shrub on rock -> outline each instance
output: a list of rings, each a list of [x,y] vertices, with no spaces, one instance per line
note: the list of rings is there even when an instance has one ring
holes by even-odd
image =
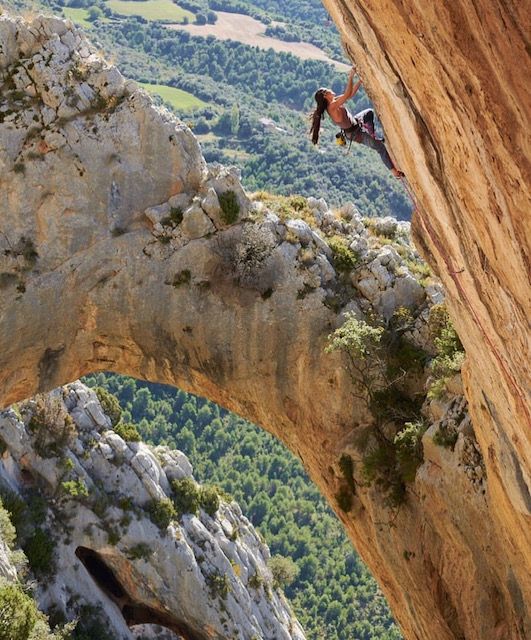
[[[189,477],[171,481],[171,485],[173,492],[173,503],[177,512],[179,515],[188,514],[197,514],[200,506],[200,489],[196,483]]]
[[[235,223],[240,212],[240,207],[236,193],[232,190],[228,190],[218,195],[219,202],[221,209],[221,217],[224,223],[229,225]]]
[[[23,549],[25,553],[32,571],[37,574],[43,576],[52,574],[54,566],[54,542],[49,533],[38,527]]]
[[[201,488],[200,493],[200,505],[211,517],[215,516],[220,504],[220,498],[218,492],[216,488],[211,486],[206,486]]]
[[[35,602],[28,595],[24,593],[19,585],[11,584],[6,584],[0,587],[0,640],[28,640],[33,629],[37,621],[38,613]]]
[[[137,442],[141,440],[141,437],[135,425],[128,423],[119,423],[114,427],[114,431],[124,440],[127,442]]]
[[[153,500],[148,504],[147,509],[151,521],[155,524],[162,530],[166,530],[172,520],[177,517],[177,513],[172,501],[168,498],[164,498],[159,500]]]
[[[118,401],[117,398],[102,387],[97,387],[95,391],[103,411],[111,420],[111,425],[113,428],[120,422],[122,414],[122,410]]]
[[[346,239],[340,236],[333,236],[328,239],[328,244],[333,254],[333,261],[335,269],[340,272],[347,273],[353,269],[357,263],[358,257],[354,251],[350,249],[346,240]]]

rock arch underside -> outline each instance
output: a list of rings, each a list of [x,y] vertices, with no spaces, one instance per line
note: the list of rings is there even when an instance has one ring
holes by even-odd
[[[467,402],[486,474],[485,491],[475,491],[452,453],[425,440],[425,459],[402,507],[392,518],[377,489],[359,482],[350,512],[341,511],[335,498],[342,481],[337,461],[372,418],[364,404],[353,399],[352,384],[337,354],[324,355],[327,335],[340,323],[336,306],[322,303],[328,293],[318,285],[303,297],[304,283],[287,245],[273,240],[270,221],[247,223],[250,205],[234,174],[221,168],[207,170],[192,132],[155,107],[144,93],[97,57],[96,50],[65,22],[37,18],[31,23],[0,17],[0,65],[3,108],[0,112],[1,305],[0,310],[0,398],[3,406],[98,370],[110,370],[176,386],[207,397],[268,429],[294,451],[337,513],[358,551],[376,576],[407,638],[523,639],[531,634],[528,606],[531,599],[531,436],[529,414],[529,132],[529,15],[524,4],[496,1],[427,3],[325,0],[381,117],[391,149],[418,199],[412,227],[416,243],[445,286],[448,306],[467,353],[463,375]],[[236,247],[253,245],[251,227],[258,229],[269,249],[254,272]],[[230,225],[220,217],[216,195],[229,188],[239,199],[239,219]]]

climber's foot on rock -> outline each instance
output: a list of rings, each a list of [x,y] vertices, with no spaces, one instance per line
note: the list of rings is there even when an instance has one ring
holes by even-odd
[[[392,168],[391,170],[394,177],[398,178],[402,178],[405,177],[405,173],[395,168]]]

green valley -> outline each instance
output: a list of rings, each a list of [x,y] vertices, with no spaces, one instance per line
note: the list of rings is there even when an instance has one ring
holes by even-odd
[[[297,193],[322,197],[334,205],[353,201],[365,216],[392,215],[400,219],[410,219],[412,205],[403,187],[387,170],[373,151],[357,144],[348,149],[337,148],[334,136],[337,129],[325,118],[319,148],[309,142],[307,114],[314,106],[313,95],[318,86],[330,86],[336,93],[343,91],[347,75],[321,60],[301,59],[292,54],[265,50],[232,40],[221,41],[213,37],[193,37],[185,31],[171,30],[165,23],[146,18],[151,7],[170,0],[110,0],[124,6],[128,2],[139,15],[125,17],[115,12],[111,3],[103,0],[41,0],[40,5],[57,13],[63,12],[85,27],[90,24],[91,37],[98,40],[107,54],[114,59],[124,74],[142,83],[164,86],[162,99],[202,137],[202,148],[207,161],[237,165],[241,172],[243,184],[250,190],[264,189],[283,195]],[[216,10],[237,11],[250,15],[275,28],[281,4],[273,1],[213,0],[184,0],[173,7],[191,12],[196,22],[202,24],[214,19]],[[293,20],[297,33],[307,34],[301,39],[313,42],[312,35],[323,33],[339,47],[337,36],[318,0],[290,3],[283,20]],[[350,106],[353,112],[370,106],[367,98],[362,90]],[[202,107],[185,100],[182,94],[176,99],[173,89],[184,91],[205,103]],[[28,0],[11,0],[7,5],[21,8],[29,5]],[[321,38],[321,47],[336,59],[341,57],[340,50],[333,53]],[[238,111],[237,126],[230,125],[234,109]]]
[[[106,0],[106,4],[114,13],[124,16],[139,16],[147,20],[154,21],[175,21],[180,22],[185,18],[189,20],[194,18],[192,13],[181,8],[178,4],[174,3],[170,0],[145,0],[141,1],[133,0]]]

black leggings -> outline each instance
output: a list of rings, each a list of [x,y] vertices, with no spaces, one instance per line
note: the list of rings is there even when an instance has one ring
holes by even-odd
[[[377,151],[386,167],[391,170],[395,167],[384,144],[383,140],[374,137],[374,111],[370,108],[357,113],[354,117],[357,122],[363,122],[363,128],[359,129],[355,132],[346,134],[348,139],[369,147]]]

